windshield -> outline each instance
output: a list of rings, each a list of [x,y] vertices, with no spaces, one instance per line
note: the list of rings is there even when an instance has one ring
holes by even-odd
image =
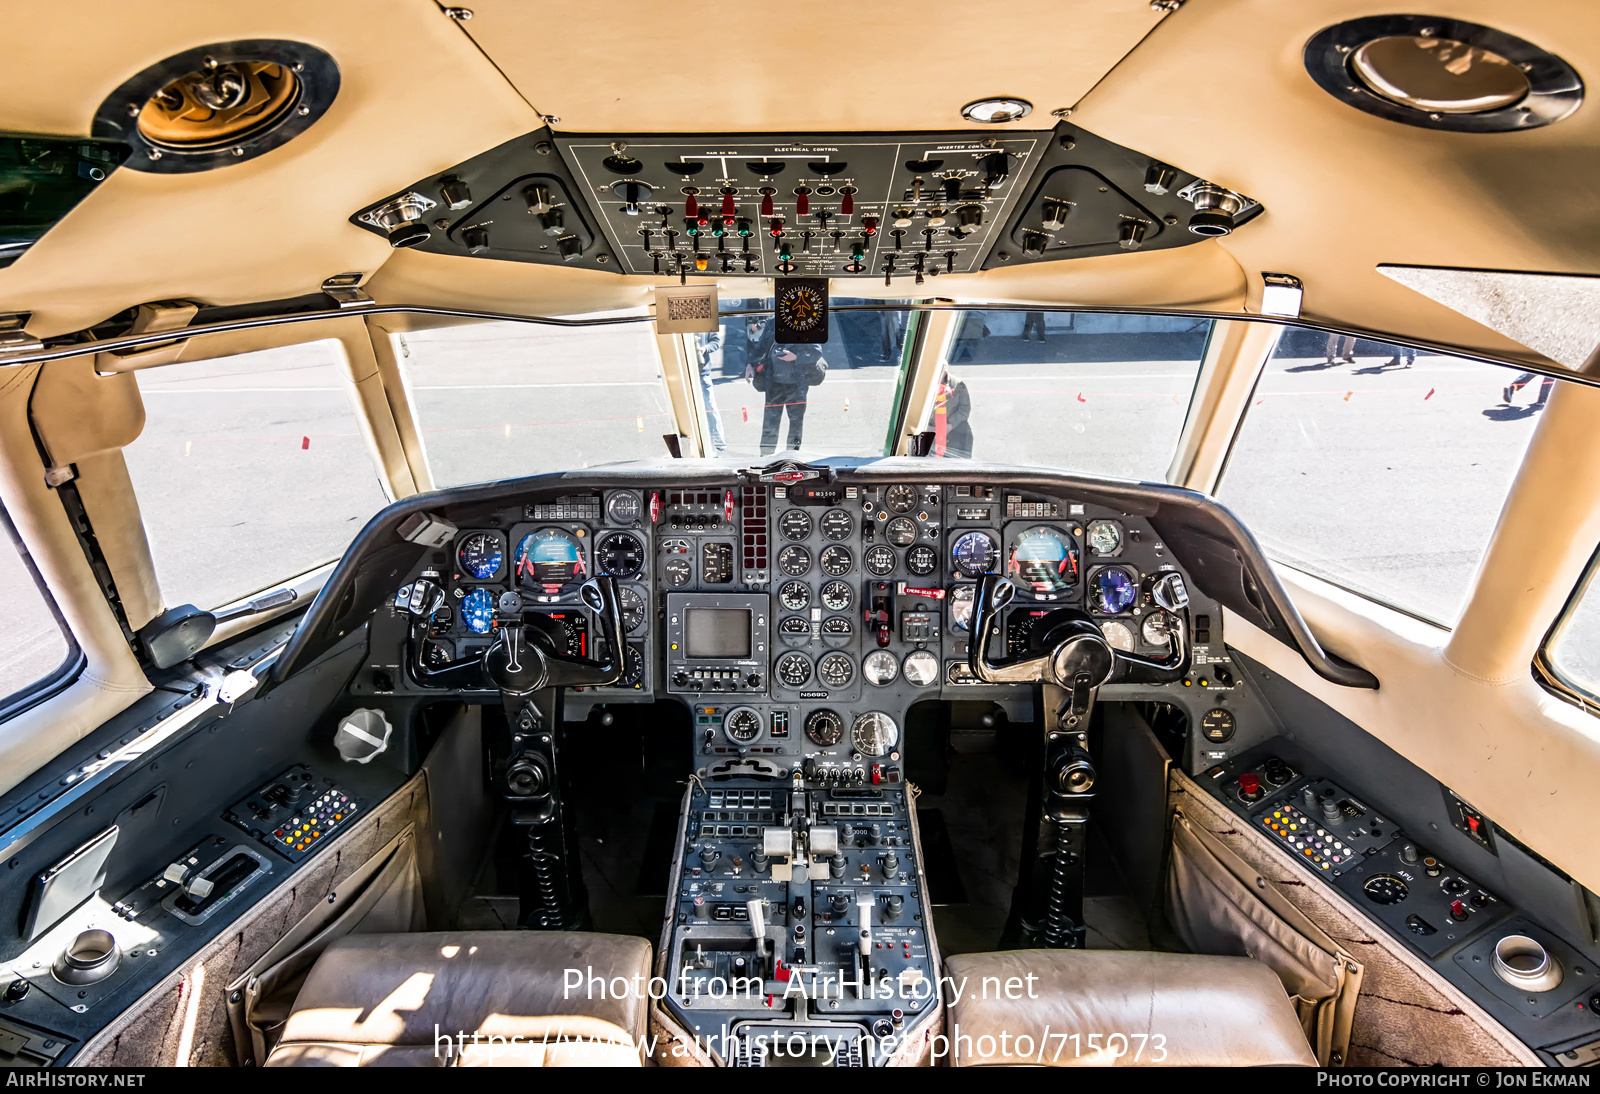
[[[510,322],[478,322],[394,335],[395,346],[436,488],[663,455],[663,435],[677,433],[663,383],[652,323],[627,323],[566,327]]]
[[[907,311],[836,311],[830,314],[829,339],[821,346],[776,344],[769,316],[723,316],[716,332],[691,336],[693,361],[698,364],[700,406],[709,440],[708,454],[755,458],[796,450],[825,455],[870,456],[886,454],[890,427],[900,391],[908,316]],[[721,301],[721,311],[771,310],[772,298]],[[872,302],[835,298],[834,306]]]
[[[933,456],[1042,466],[1120,477],[1160,481],[1165,479],[1186,415],[1211,329],[1211,320],[1177,317],[1010,310],[973,310],[960,313],[951,328],[934,403],[922,428],[934,433]]]

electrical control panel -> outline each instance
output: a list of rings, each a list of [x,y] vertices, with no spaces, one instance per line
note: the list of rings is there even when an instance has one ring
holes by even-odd
[[[617,248],[621,269],[632,274],[696,273],[826,277],[901,273],[917,278],[978,269],[1049,135],[1011,132],[994,138],[956,132],[892,135],[558,137],[556,141]]]
[[[335,832],[348,826],[362,807],[360,801],[331,778],[317,779],[306,765],[295,765],[226,811],[225,819],[291,861],[296,862],[317,851]]]

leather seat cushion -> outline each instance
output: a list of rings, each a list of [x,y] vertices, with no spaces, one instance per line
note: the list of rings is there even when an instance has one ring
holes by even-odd
[[[994,1065],[1095,1066],[1315,1066],[1316,1062],[1283,984],[1270,968],[1250,958],[1124,951],[1036,950],[959,955],[946,958],[947,996],[951,1003],[948,1030],[957,1066]],[[1119,1033],[1108,1053],[1090,1048]],[[1019,1034],[1031,1039],[1018,1046]]]
[[[492,931],[349,935],[326,949],[308,976],[267,1066],[545,1066],[618,1064],[638,1066],[646,1020],[652,947],[642,938],[577,932]]]

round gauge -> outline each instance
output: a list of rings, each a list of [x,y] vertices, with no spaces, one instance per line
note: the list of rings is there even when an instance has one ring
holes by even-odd
[[[801,541],[810,535],[813,526],[810,516],[801,509],[787,509],[780,518],[778,525],[779,533],[784,539],[792,541]]]
[[[802,616],[786,616],[779,624],[779,634],[790,640],[809,638],[810,633],[810,623]]]
[[[1078,552],[1068,535],[1052,527],[1040,526],[1020,532],[1014,541],[1008,571],[1015,580],[1033,591],[1036,596],[1052,597],[1076,584],[1078,573]]]
[[[1214,743],[1222,743],[1232,739],[1236,729],[1236,723],[1234,715],[1226,709],[1218,707],[1207,711],[1202,717],[1201,724],[1202,732],[1206,739]]]
[[[1120,614],[1132,606],[1136,600],[1138,588],[1137,580],[1126,570],[1115,567],[1108,567],[1097,571],[1092,580],[1091,597],[1093,608],[1105,614]]]
[[[831,581],[822,586],[820,597],[823,605],[830,611],[843,611],[849,608],[853,600],[852,592],[849,585],[842,581]]]
[[[723,721],[724,732],[731,741],[740,744],[747,744],[753,741],[760,735],[762,728],[761,716],[757,711],[749,707],[737,707],[727,713]]]
[[[778,592],[781,605],[789,611],[802,611],[809,607],[810,601],[810,589],[805,583],[798,581],[785,582]]]
[[[628,687],[637,687],[644,677],[644,654],[639,647],[628,645],[624,661],[624,673],[620,680],[613,686]]]
[[[842,509],[830,509],[821,517],[820,525],[823,537],[831,541],[841,541],[850,537],[853,531],[854,523],[850,515]]]
[[[976,578],[992,571],[998,562],[998,547],[992,535],[987,532],[974,530],[962,533],[952,542],[951,553],[952,561],[956,569],[963,577]]]
[[[933,573],[937,567],[938,559],[937,553],[934,548],[925,544],[920,544],[910,548],[906,553],[906,565],[912,574],[919,576],[926,576]]]
[[[809,740],[820,747],[830,747],[836,744],[842,739],[844,731],[843,719],[835,711],[823,708],[815,710],[808,714],[803,724],[804,731]]]
[[[786,547],[779,553],[778,560],[779,569],[785,574],[796,577],[802,576],[809,570],[811,563],[811,555],[805,548],[797,545],[791,545]]]
[[[795,651],[781,656],[774,667],[779,681],[783,686],[793,689],[801,687],[810,679],[812,671],[811,661],[804,655]]]
[[[634,588],[621,586],[617,591],[624,626],[628,634],[637,634],[643,627],[646,620],[646,602],[642,594]]]
[[[1125,623],[1115,620],[1101,622],[1100,629],[1107,642],[1113,649],[1130,652],[1135,648],[1135,640],[1133,630]]]
[[[1123,532],[1117,522],[1107,519],[1098,519],[1087,524],[1086,543],[1097,555],[1116,555],[1123,547]]]
[[[826,575],[833,577],[840,577],[850,572],[853,564],[853,558],[850,551],[847,547],[835,544],[824,548],[819,559],[821,568]]]
[[[821,629],[823,634],[838,637],[847,637],[853,633],[853,625],[850,619],[844,616],[832,616],[823,622]]]
[[[883,686],[891,683],[898,677],[899,665],[897,658],[887,650],[880,649],[868,654],[864,659],[862,669],[864,678],[870,683],[876,686]]]
[[[902,674],[907,682],[917,687],[927,687],[936,683],[939,675],[939,660],[933,652],[923,649],[907,654],[902,664]]]
[[[917,528],[915,522],[907,517],[897,517],[887,523],[884,532],[884,536],[890,544],[899,547],[905,547],[914,543],[917,537]]]
[[[588,570],[577,540],[570,533],[554,528],[548,528],[525,535],[519,543],[515,553],[515,570],[518,580],[528,586],[538,586],[547,596],[572,591],[588,577]]]
[[[949,612],[952,626],[961,631],[969,630],[974,607],[975,585],[955,585],[949,590]]]
[[[628,577],[637,574],[643,567],[645,556],[644,545],[637,536],[628,532],[612,532],[602,537],[596,547],[596,564],[600,573],[618,577]]]
[[[638,520],[641,512],[641,504],[638,496],[629,492],[623,491],[611,494],[606,503],[607,513],[612,522],[619,524],[632,524]]]
[[[1403,879],[1391,874],[1378,874],[1366,880],[1362,887],[1368,898],[1381,905],[1392,905],[1405,900],[1409,893],[1409,887]]]
[[[461,619],[468,629],[477,634],[485,634],[490,631],[494,617],[494,597],[491,591],[485,588],[477,588],[466,594],[460,603],[460,611]]]
[[[849,684],[854,677],[854,666],[850,657],[842,653],[830,653],[823,657],[817,665],[817,673],[820,680],[830,688],[840,688]]]
[[[1181,624],[1177,618],[1169,613],[1157,610],[1146,616],[1141,627],[1141,634],[1146,644],[1153,646],[1165,646],[1170,644],[1171,636],[1176,633]]]
[[[898,747],[899,729],[895,721],[887,714],[873,710],[857,717],[851,730],[852,744],[856,751],[867,756],[884,756]]]
[[[888,508],[897,513],[908,513],[916,506],[917,496],[915,489],[908,485],[900,484],[888,487],[884,493],[884,501]]]
[[[460,541],[457,550],[457,560],[462,572],[469,577],[478,580],[488,580],[497,576],[504,561],[504,552],[499,535],[491,532],[477,532],[469,535]]]
[[[877,576],[884,576],[893,571],[896,565],[896,554],[892,548],[882,545],[875,545],[866,552],[864,562],[868,571]]]
[[[666,582],[673,587],[681,587],[688,584],[692,577],[692,569],[690,561],[686,558],[679,556],[674,556],[667,559],[664,565],[664,574]]]

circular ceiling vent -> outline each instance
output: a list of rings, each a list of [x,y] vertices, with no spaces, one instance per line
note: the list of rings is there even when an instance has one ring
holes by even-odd
[[[1567,62],[1530,42],[1482,25],[1452,19],[1415,15],[1386,15],[1355,19],[1323,29],[1308,42],[1303,55],[1307,70],[1320,87],[1339,100],[1378,117],[1426,128],[1466,132],[1504,132],[1546,126],[1571,114],[1583,101],[1584,83]]]
[[[203,46],[171,57],[127,80],[100,105],[92,127],[93,136],[121,140],[134,148],[124,167],[155,173],[191,173],[243,162],[287,143],[323,115],[338,92],[340,80],[337,64],[323,51],[301,43],[275,40],[250,40]]]

